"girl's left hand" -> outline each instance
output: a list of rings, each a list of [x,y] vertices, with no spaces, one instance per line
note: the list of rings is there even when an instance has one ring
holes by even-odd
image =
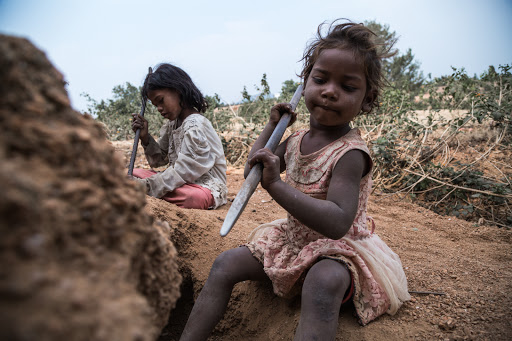
[[[251,168],[257,163],[261,162],[263,165],[263,172],[261,182],[262,187],[267,190],[271,184],[277,181],[281,181],[280,172],[280,158],[274,154],[267,148],[264,148],[257,151],[248,161],[248,163]]]
[[[280,119],[283,114],[287,113],[291,115],[291,118],[289,123],[288,126],[290,126],[296,121],[297,117],[297,112],[293,111],[290,103],[278,103],[271,108],[271,111],[269,120],[272,124],[277,125]]]

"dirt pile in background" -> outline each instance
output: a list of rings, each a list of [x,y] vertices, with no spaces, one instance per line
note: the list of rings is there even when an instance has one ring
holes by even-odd
[[[0,35],[0,122],[2,129],[0,136],[0,258],[0,340],[154,340],[158,336],[178,298],[181,279],[176,261],[176,250],[168,238],[170,230],[169,224],[156,222],[144,209],[145,196],[137,184],[127,179],[122,163],[99,124],[71,109],[62,75],[50,64],[45,55],[26,40]]]

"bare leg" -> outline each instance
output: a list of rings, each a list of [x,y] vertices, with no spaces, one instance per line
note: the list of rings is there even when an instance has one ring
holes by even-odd
[[[294,341],[310,340],[335,340],[336,336],[340,306],[345,294],[351,282],[350,274],[346,267],[336,261],[328,259],[324,259],[315,264],[309,271],[306,276],[302,291],[301,308],[301,314]]]
[[[223,316],[226,310],[234,285],[239,282],[247,280],[264,280],[268,278],[263,269],[262,265],[251,253],[247,247],[241,247],[223,252],[217,257],[213,264],[208,278],[203,288],[194,305],[180,340],[191,340],[195,341],[207,339],[211,332]]]

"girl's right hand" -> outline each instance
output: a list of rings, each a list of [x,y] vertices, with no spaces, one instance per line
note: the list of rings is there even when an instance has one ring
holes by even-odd
[[[269,186],[273,183],[281,180],[280,173],[280,158],[273,153],[267,148],[263,148],[255,152],[253,156],[248,159],[248,164],[251,168],[257,163],[263,163],[263,171],[261,180],[261,184],[264,189],[268,190]]]
[[[284,113],[287,113],[291,115],[291,118],[289,123],[288,126],[292,125],[296,120],[297,116],[297,114],[292,110],[291,105],[292,104],[286,103],[281,103],[274,105],[271,109],[271,111],[269,121],[271,123],[276,126],[281,117]]]
[[[132,129],[135,133],[139,128],[140,130],[140,134],[139,136],[142,141],[146,144],[149,135],[148,130],[148,122],[145,118],[138,114],[132,114],[133,118],[132,123]]]

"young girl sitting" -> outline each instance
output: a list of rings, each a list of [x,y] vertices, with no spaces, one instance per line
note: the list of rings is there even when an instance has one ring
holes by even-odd
[[[304,86],[303,96],[310,115],[309,129],[296,132],[277,148],[275,154],[263,148],[283,113],[287,112],[295,116],[288,104],[278,104],[272,108],[269,122],[251,150],[246,171],[260,161],[264,166],[261,185],[288,213],[288,217],[260,226],[250,234],[248,243],[241,247],[223,252],[215,261],[208,278],[194,306],[182,336],[181,340],[205,340],[224,314],[234,284],[247,280],[271,280],[275,294],[281,296],[290,295],[298,288],[302,288],[300,320],[296,330],[295,340],[335,340],[340,306],[349,299],[353,301],[360,323],[365,325],[383,313],[394,314],[405,300],[410,299],[406,279],[400,259],[375,233],[373,220],[367,215],[367,202],[371,191],[372,162],[369,151],[358,130],[351,128],[350,123],[358,114],[370,112],[377,104],[382,82],[381,59],[390,53],[374,43],[375,35],[363,25],[348,22],[341,24],[332,23],[326,36],[322,36],[320,24],[317,38],[307,49],[303,56],[304,65],[301,75]],[[286,181],[281,180],[280,173],[286,169]]]
[[[221,141],[209,120],[199,113],[204,113],[208,106],[202,94],[194,84],[188,74],[181,69],[170,64],[160,64],[154,72],[147,75],[142,90],[142,95],[150,100],[164,118],[168,119],[161,128],[159,141],[155,141],[148,131],[148,121],[141,116],[133,113],[132,131],[140,130],[140,139],[147,159],[151,167],[157,167],[170,164],[168,168],[162,172],[156,172],[152,170],[133,169],[133,177],[145,185],[149,195],[163,199],[184,208],[206,209],[219,207],[227,202],[226,167],[226,162]]]

